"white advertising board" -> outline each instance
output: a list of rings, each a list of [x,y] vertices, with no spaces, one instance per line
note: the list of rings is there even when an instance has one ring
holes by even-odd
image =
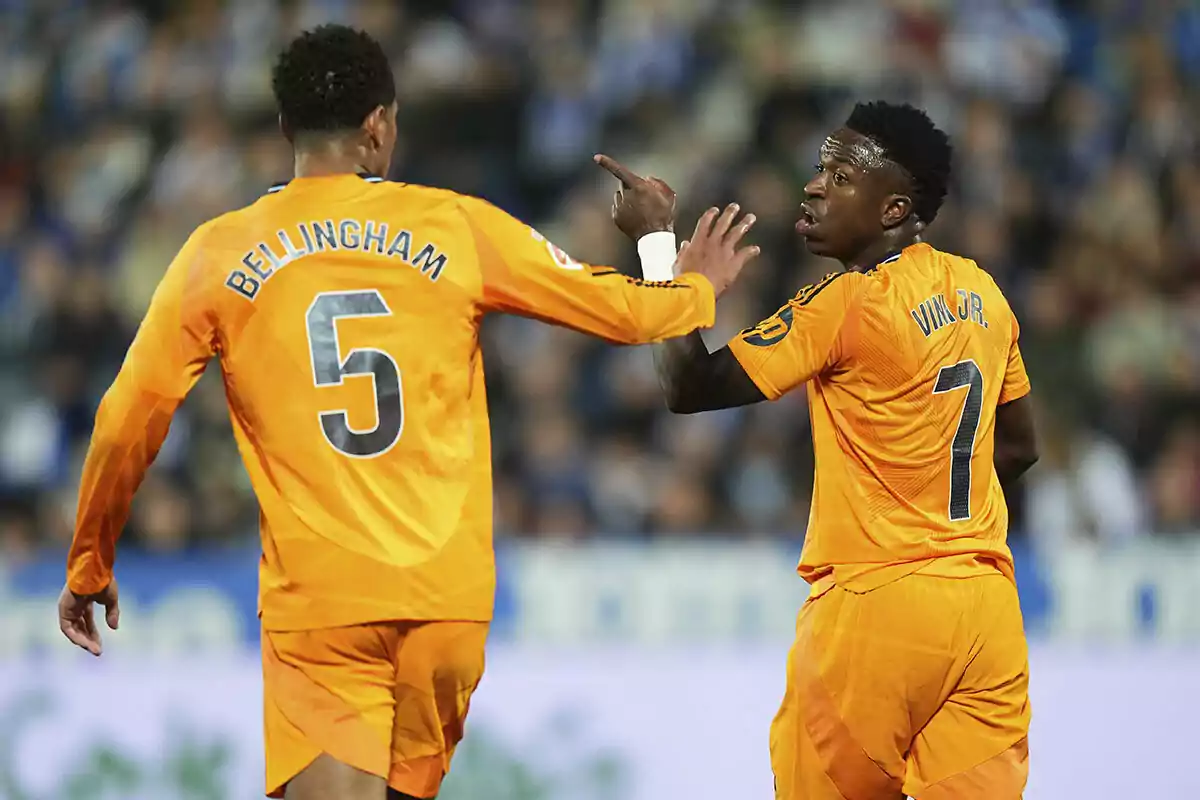
[[[491,649],[487,675],[476,696],[466,738],[442,800],[620,800],[771,798],[772,785],[767,748],[768,727],[782,692],[786,644],[730,649],[496,646]],[[129,660],[111,658],[48,662],[10,660],[0,666],[0,796],[10,800],[248,800],[262,795],[260,664],[252,654],[224,658]],[[1033,651],[1033,757],[1028,800],[1115,800],[1136,797],[1176,800],[1200,799],[1200,775],[1190,763],[1198,743],[1200,651],[1075,651],[1038,647]]]

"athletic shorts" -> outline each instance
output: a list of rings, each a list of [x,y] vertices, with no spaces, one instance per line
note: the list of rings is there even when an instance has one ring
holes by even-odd
[[[900,800],[905,796],[923,800],[1019,800],[1028,774],[1027,736],[1030,718],[1027,649],[1015,585],[1003,575],[947,578],[914,574],[860,595],[820,581],[799,614],[796,639],[788,659],[786,695],[771,728],[771,754],[778,800]]]
[[[282,798],[287,783],[324,752],[341,762],[386,779],[390,787],[417,798],[435,797],[462,736],[470,699],[483,673],[487,622],[387,622],[318,630],[262,633],[264,689],[264,727],[267,795]]]

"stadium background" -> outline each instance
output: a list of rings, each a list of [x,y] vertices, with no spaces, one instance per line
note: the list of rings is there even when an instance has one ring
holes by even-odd
[[[765,251],[722,305],[715,342],[768,313],[828,267],[804,255],[790,230],[818,143],[859,98],[905,99],[925,106],[957,143],[955,192],[930,235],[935,244],[975,258],[995,275],[1021,316],[1023,349],[1039,401],[1043,456],[1014,504],[1012,539],[1033,647],[1034,761],[1029,798],[1200,797],[1192,756],[1200,672],[1200,174],[1195,127],[1200,111],[1200,6],[1183,0],[840,0],[834,3],[739,0],[154,1],[6,0],[0,3],[0,732],[0,799],[254,798],[261,779],[254,602],[256,509],[231,439],[218,375],[206,375],[186,404],[137,502],[118,563],[126,612],[103,662],[88,662],[61,641],[52,617],[91,418],[165,266],[195,224],[252,200],[290,171],[289,150],[276,131],[268,84],[269,61],[287,36],[322,21],[351,21],[384,41],[397,66],[402,137],[393,177],[482,195],[531,223],[579,259],[636,269],[633,251],[607,219],[612,184],[588,159],[603,150],[670,181],[682,198],[681,229],[705,206],[736,200],[759,216],[755,237]],[[494,424],[500,589],[489,667],[448,800],[770,796],[765,732],[782,689],[784,656],[804,587],[791,571],[805,528],[812,467],[804,400],[680,419],[664,413],[647,350],[611,348],[531,321],[490,319],[484,340]]]

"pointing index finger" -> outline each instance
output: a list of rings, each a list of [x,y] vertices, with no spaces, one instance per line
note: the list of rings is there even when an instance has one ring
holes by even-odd
[[[630,187],[633,183],[643,181],[641,177],[607,155],[597,154],[594,157],[594,162],[620,180],[624,187]]]

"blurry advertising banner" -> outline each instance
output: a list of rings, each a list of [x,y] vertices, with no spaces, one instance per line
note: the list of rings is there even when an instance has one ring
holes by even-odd
[[[464,742],[441,800],[625,800],[769,798],[772,794],[767,731],[783,690],[784,645],[726,648],[541,647],[497,643],[489,653],[488,672],[475,698]],[[84,656],[44,667],[13,660],[0,667],[0,796],[9,800],[249,800],[262,794],[261,690],[259,660],[250,654],[215,659],[129,658],[114,654],[97,661]],[[1033,653],[1033,757],[1027,800],[1158,798],[1177,800],[1200,797],[1200,774],[1190,767],[1200,696],[1194,689],[1200,654],[1082,651],[1036,648]]]
[[[791,640],[796,614],[809,588],[795,573],[800,543],[673,540],[669,542],[501,546],[498,553],[498,584],[493,641],[562,645],[595,643],[661,645],[786,643]],[[1200,645],[1200,544],[1186,542],[1173,545],[1152,542],[1113,550],[1075,548],[1035,554],[1026,548],[1015,548],[1018,583],[1027,630],[1033,640],[1074,643]],[[258,646],[256,607],[258,552],[242,549],[153,558],[122,552],[116,571],[121,582],[122,628],[117,641],[124,652],[164,656],[230,652]],[[0,658],[42,652],[52,656],[64,653],[52,610],[64,577],[63,559],[47,558],[0,571]]]
[[[783,692],[785,657],[807,586],[795,575],[796,544],[677,542],[501,548],[496,616],[486,675],[472,708],[468,733],[442,800],[645,800],[772,796],[767,731]],[[163,559],[121,555],[122,629],[106,633],[107,654],[100,661],[81,655],[61,638],[53,609],[63,574],[62,561],[48,558],[0,574],[0,800],[239,800],[262,796],[261,687],[256,610],[257,553],[234,550]],[[1032,635],[1033,763],[1028,798],[1200,798],[1200,779],[1189,764],[1200,700],[1193,683],[1200,670],[1200,604],[1197,599],[1200,559],[1194,549],[1149,547],[1110,552],[1064,550],[1037,558],[1018,550],[1018,576],[1026,621]]]

